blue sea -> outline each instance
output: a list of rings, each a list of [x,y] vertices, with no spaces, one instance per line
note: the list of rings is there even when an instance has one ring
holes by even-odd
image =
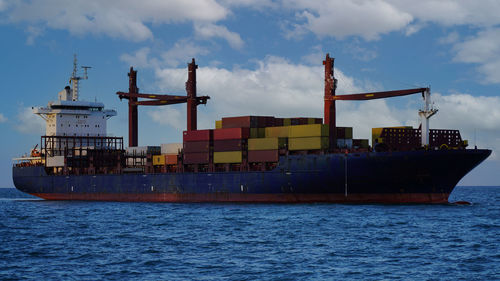
[[[449,201],[467,200],[471,205],[406,205],[286,204],[194,204],[43,201],[12,189],[0,189],[0,280],[294,280],[500,280],[500,187],[456,187]]]

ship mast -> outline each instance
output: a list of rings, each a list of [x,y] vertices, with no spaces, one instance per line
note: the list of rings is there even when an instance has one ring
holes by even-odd
[[[70,78],[70,84],[72,84],[72,99],[73,101],[77,101],[79,96],[79,81],[88,79],[87,70],[92,67],[86,66],[82,66],[83,70],[84,68],[84,73],[83,77],[81,77],[77,76],[77,56],[78,55],[74,54],[74,58],[73,71],[72,75]]]

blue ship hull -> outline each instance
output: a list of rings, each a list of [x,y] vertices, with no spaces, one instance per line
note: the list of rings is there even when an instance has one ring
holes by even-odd
[[[450,194],[460,179],[489,156],[492,150],[428,150],[397,152],[373,152],[342,154],[308,155],[293,155],[281,157],[276,168],[270,171],[174,173],[150,174],[111,174],[56,176],[47,174],[44,167],[13,167],[13,178],[16,189],[49,200],[143,201],[148,202],[330,202],[357,203],[446,203]]]

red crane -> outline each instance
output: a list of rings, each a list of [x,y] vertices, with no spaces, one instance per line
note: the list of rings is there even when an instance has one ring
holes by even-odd
[[[150,94],[144,93],[139,93],[139,88],[137,88],[137,71],[131,67],[128,74],[129,78],[129,92],[118,92],[116,93],[120,99],[128,99],[129,111],[129,147],[138,146],[138,105],[154,106],[187,103],[187,131],[197,130],[197,106],[201,104],[206,104],[210,96],[203,96],[197,97],[196,84],[196,70],[198,67],[195,63],[195,59],[193,58],[191,63],[188,64],[188,78],[186,85],[187,96]],[[139,101],[138,98],[147,99]]]
[[[393,97],[409,95],[412,94],[421,93],[427,103],[429,99],[426,97],[425,93],[430,93],[430,88],[419,88],[400,90],[365,93],[342,95],[336,95],[337,81],[334,77],[333,66],[334,68],[334,58],[330,58],[328,53],[324,62],[325,67],[324,112],[324,123],[329,125],[329,136],[330,148],[336,148],[336,119],[335,100],[368,100]],[[429,113],[434,112],[431,109]],[[432,114],[426,118],[432,116]]]

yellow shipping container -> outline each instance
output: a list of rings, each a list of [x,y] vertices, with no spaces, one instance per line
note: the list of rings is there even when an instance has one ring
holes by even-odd
[[[265,136],[265,128],[250,128],[250,138],[264,138]]]
[[[287,139],[285,138],[255,138],[253,139],[249,139],[248,142],[248,149],[249,151],[256,150],[277,150],[277,149],[286,147]]]
[[[240,151],[229,151],[225,152],[214,152],[214,157],[213,161],[215,164],[224,163],[241,163],[242,161],[242,152]]]
[[[289,135],[290,138],[315,137],[322,137],[329,136],[329,130],[328,125],[318,124],[310,124],[308,125],[300,125],[290,126]]]
[[[327,137],[304,137],[300,138],[289,138],[288,140],[288,144],[289,150],[314,150],[327,149],[329,145],[329,138]]]
[[[216,120],[215,123],[215,128],[217,129],[221,129],[222,127],[222,120]]]
[[[280,126],[278,127],[266,127],[265,130],[265,137],[268,138],[285,138],[289,136],[289,130],[290,126]]]
[[[165,155],[153,155],[153,165],[165,165]]]

